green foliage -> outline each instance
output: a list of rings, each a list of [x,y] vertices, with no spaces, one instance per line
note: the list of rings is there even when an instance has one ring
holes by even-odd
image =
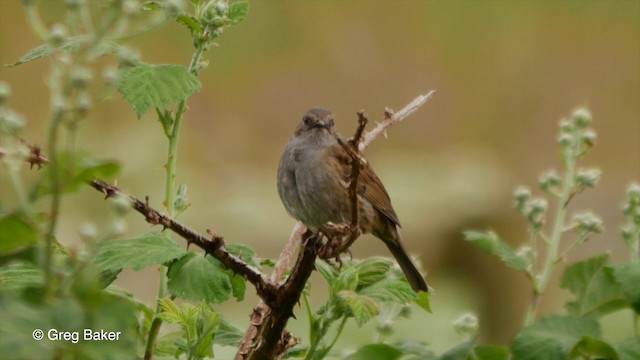
[[[116,240],[116,239],[104,241],[98,245],[96,253],[95,262],[97,268],[103,271],[114,270],[120,270],[126,268],[130,268],[134,270],[139,270],[148,266],[166,263],[185,255],[185,251],[174,242],[159,233],[150,233],[142,236],[128,239]]]
[[[347,360],[394,360],[398,359],[403,356],[403,352],[395,347],[385,344],[371,344],[363,347],[359,349],[353,354],[348,357],[347,356]]]
[[[508,266],[518,271],[525,272],[528,266],[527,261],[516,253],[511,247],[496,235],[495,233],[489,232],[465,231],[464,234],[466,241],[471,243],[490,254],[498,257]]]
[[[0,216],[0,238],[0,256],[11,252],[17,249],[33,245],[38,242],[38,233],[26,215],[22,214],[5,214]]]
[[[194,253],[189,253],[169,265],[168,276],[168,289],[170,293],[184,299],[196,301],[203,301],[207,303],[220,303],[229,299],[232,294],[232,289],[229,277],[224,268],[218,261],[213,258]]]
[[[513,343],[512,348],[514,358],[526,360],[543,359],[567,359],[569,354],[576,348],[583,339],[590,338],[599,339],[601,336],[600,327],[595,319],[588,317],[558,316],[552,316],[543,319],[535,323],[524,328],[516,337]]]
[[[533,299],[526,317],[525,324],[508,349],[503,348],[483,349],[472,341],[463,343],[445,354],[455,353],[454,359],[481,359],[484,355],[491,359],[636,359],[640,354],[640,344],[638,324],[640,291],[640,265],[638,252],[640,248],[640,186],[630,185],[623,214],[629,219],[622,232],[623,239],[632,250],[630,262],[615,265],[607,253],[566,266],[560,286],[572,292],[574,298],[564,305],[570,315],[554,315],[535,321],[539,298],[546,289],[552,274],[558,263],[564,260],[566,254],[594,234],[602,233],[604,229],[602,222],[596,215],[589,213],[578,213],[568,220],[566,211],[568,204],[578,194],[586,189],[596,187],[602,173],[596,169],[581,169],[576,164],[595,143],[596,133],[590,129],[591,115],[586,109],[577,109],[570,119],[561,121],[558,141],[564,173],[559,175],[554,169],[542,175],[539,182],[540,189],[557,202],[555,217],[550,223],[550,229],[546,229],[546,212],[548,201],[543,198],[533,198],[530,189],[519,187],[514,193],[516,209],[524,216],[529,225],[530,242],[516,252],[493,232],[465,231],[466,240],[492,255],[496,256],[508,266],[527,275],[532,287]],[[603,315],[630,308],[635,311],[635,337],[613,344],[602,337],[599,321]],[[573,233],[573,239],[567,239],[569,230]]]
[[[569,313],[575,316],[585,316],[590,315],[601,316],[609,312],[617,310],[625,306],[618,284],[614,280],[611,270],[611,261],[608,253],[603,255],[573,264],[566,268],[563,276],[561,286],[569,290],[575,295],[576,299],[566,304],[567,309]]]
[[[140,64],[123,72],[121,80],[117,86],[118,90],[129,103],[135,111],[138,117],[140,117],[149,110],[155,108],[162,108],[170,104],[176,104],[187,99],[194,93],[200,90],[201,86],[199,80],[184,67],[177,65],[156,65]]]
[[[107,179],[112,179],[119,172],[121,167],[118,162],[110,160],[96,159],[85,153],[79,152],[70,153],[68,152],[62,152],[57,159],[58,185],[62,193],[70,193],[76,191],[87,182],[96,178]],[[40,197],[52,194],[53,188],[51,181],[51,167],[45,167],[42,171],[42,176],[39,183],[34,189],[32,197],[36,199]]]
[[[416,294],[411,288],[403,274],[392,270],[390,259],[375,257],[362,261],[343,261],[339,271],[334,267],[321,260],[316,260],[316,268],[327,282],[330,289],[328,302],[314,313],[309,304],[307,294],[303,295],[310,323],[310,345],[306,348],[298,348],[294,355],[311,359],[322,359],[328,355],[336,341],[340,337],[346,321],[353,318],[358,326],[364,325],[382,313],[391,311],[393,315],[386,320],[391,323],[404,312],[392,310],[399,305],[407,305],[413,302],[426,311],[430,313],[429,293]],[[382,353],[386,355],[388,351],[402,355],[403,351],[391,349],[387,344],[376,344],[386,349]],[[358,359],[368,355],[372,349],[362,348],[354,356]],[[336,323],[337,328],[333,339],[328,340],[329,330],[333,328]]]

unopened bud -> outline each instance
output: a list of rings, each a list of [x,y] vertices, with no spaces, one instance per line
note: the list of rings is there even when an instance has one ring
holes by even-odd
[[[576,179],[576,183],[580,186],[587,188],[592,188],[596,186],[600,179],[602,172],[598,169],[581,169],[577,171]]]
[[[578,128],[585,128],[591,123],[592,119],[591,114],[588,109],[584,108],[578,108],[573,112],[572,117],[573,121]]]
[[[478,319],[476,315],[472,313],[467,313],[462,315],[456,320],[454,322],[453,326],[455,331],[460,335],[473,336],[477,335],[479,327]]]

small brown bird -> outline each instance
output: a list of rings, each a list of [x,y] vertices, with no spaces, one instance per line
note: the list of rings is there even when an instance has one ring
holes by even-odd
[[[313,230],[327,229],[328,224],[349,224],[351,220],[351,202],[348,192],[351,170],[351,157],[336,140],[333,115],[328,109],[312,108],[305,115],[283,152],[278,169],[278,193],[288,213],[307,227]],[[368,163],[361,166],[358,181],[359,226],[363,233],[370,233],[383,241],[399,264],[414,291],[428,291],[428,285],[402,246],[398,229],[400,224],[384,186]]]

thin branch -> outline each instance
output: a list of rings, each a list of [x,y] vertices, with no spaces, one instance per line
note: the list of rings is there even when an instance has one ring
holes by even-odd
[[[194,244],[204,250],[207,254],[211,255],[221,262],[228,268],[240,275],[255,286],[257,293],[263,301],[268,304],[276,304],[278,291],[278,286],[264,277],[260,272],[226,250],[224,246],[224,241],[222,237],[213,234],[210,239],[198,233],[167,216],[161,213],[149,206],[147,197],[144,202],[122,191],[117,187],[98,180],[93,180],[88,184],[104,194],[107,198],[112,197],[117,195],[126,197],[130,201],[133,208],[138,212],[145,216],[147,222],[154,225],[162,225],[165,229],[166,227],[186,240],[189,245]]]
[[[377,125],[378,126],[371,131],[366,133],[364,136],[364,140],[359,144],[359,150],[362,151],[376,138],[382,134],[384,134],[386,129],[392,125],[401,121],[423,106],[428,100],[434,96],[437,91],[432,90],[425,95],[421,95],[417,97],[411,102],[399,111],[394,113],[388,109],[385,110],[385,120]]]

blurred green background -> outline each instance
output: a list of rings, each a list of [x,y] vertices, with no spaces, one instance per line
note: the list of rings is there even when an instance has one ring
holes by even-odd
[[[437,290],[432,297],[433,316],[415,309],[411,320],[398,324],[397,337],[431,342],[440,351],[461,340],[451,329],[451,322],[463,311],[479,312],[484,341],[508,343],[520,326],[530,296],[526,279],[463,241],[461,231],[470,228],[495,230],[516,247],[526,239],[526,222],[513,210],[512,190],[522,183],[535,189],[539,173],[560,166],[556,143],[558,121],[583,104],[593,113],[599,142],[582,163],[603,169],[601,185],[579,196],[569,211],[590,209],[602,216],[608,229],[571,254],[569,262],[609,250],[618,260],[628,257],[618,230],[622,219],[620,206],[628,183],[640,179],[640,1],[252,1],[248,18],[242,24],[227,31],[206,55],[210,65],[201,75],[203,89],[191,99],[181,135],[177,181],[188,185],[191,207],[179,219],[200,232],[210,228],[231,242],[248,243],[263,257],[277,257],[295,222],[285,213],[277,194],[275,174],[280,153],[304,111],[315,105],[332,109],[342,134],[350,135],[356,126],[356,110],[365,109],[373,120],[381,120],[385,105],[397,110],[417,96],[435,88],[437,95],[404,123],[390,129],[387,140],[379,139],[367,151],[367,157],[386,186],[402,223],[406,247],[421,259],[429,283]],[[138,197],[150,195],[152,204],[160,208],[164,192],[165,139],[153,113],[140,119],[117,93],[110,102],[99,103],[81,126],[78,147],[100,157],[118,159],[124,165],[117,184]],[[47,59],[12,68],[0,67],[0,80],[9,82],[13,90],[12,107],[29,121],[23,136],[28,142],[44,145],[49,104],[46,83]],[[58,237],[68,246],[82,248],[77,229],[91,222],[103,230],[110,224],[108,204],[92,189],[87,188],[65,199]],[[133,39],[128,45],[139,50],[145,62],[188,64],[192,50],[187,29],[171,22],[158,30]],[[0,0],[0,64],[10,64],[39,43],[28,27],[19,1]],[[150,303],[156,295],[157,272],[150,270],[123,274],[117,283]],[[258,298],[251,291],[244,303],[230,303],[218,308],[241,329]],[[367,235],[353,246],[353,257],[388,255],[382,243]],[[543,299],[542,314],[560,311],[569,293],[557,289],[557,275],[550,294]],[[630,335],[632,320],[615,318],[606,321],[605,335],[614,339]],[[364,333],[348,332],[340,348],[371,342],[371,324]],[[43,2],[43,16],[52,24],[62,13],[62,1]],[[128,215],[129,235],[150,230],[139,215]],[[0,200],[8,208],[15,201],[4,177],[0,176]],[[306,337],[305,318],[301,309],[297,320],[289,325],[298,336]],[[320,305],[324,292],[321,278],[314,277],[314,298]]]

